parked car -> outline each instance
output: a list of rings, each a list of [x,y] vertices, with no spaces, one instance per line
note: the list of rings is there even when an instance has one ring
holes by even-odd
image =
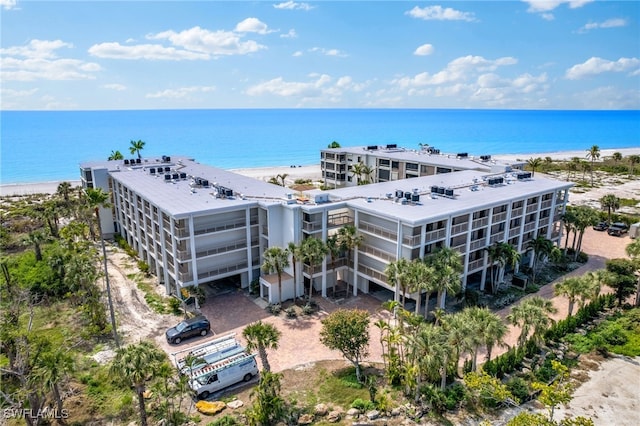
[[[617,236],[621,236],[625,233],[628,232],[628,227],[625,223],[619,222],[612,224],[607,231],[609,235]]]
[[[209,320],[203,316],[197,316],[181,322],[175,326],[170,328],[166,332],[166,339],[171,344],[178,344],[184,339],[200,335],[201,336],[205,336],[209,333],[211,328]]]
[[[608,229],[609,228],[609,224],[608,223],[603,221],[604,222],[599,222],[599,223],[593,226],[593,229],[597,231],[604,231]]]

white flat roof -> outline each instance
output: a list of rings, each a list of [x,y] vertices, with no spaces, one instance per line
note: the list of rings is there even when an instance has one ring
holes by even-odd
[[[160,158],[143,158],[141,164],[125,165],[123,160],[90,162],[82,163],[80,168],[107,168],[113,180],[121,183],[173,216],[179,216],[228,208],[236,209],[240,206],[255,204],[259,201],[263,204],[285,204],[287,197],[293,190],[217,168],[201,164],[187,157],[170,157],[171,161],[165,162]],[[233,197],[216,197],[215,184],[233,190]],[[166,174],[185,173],[188,178],[167,181],[164,176]],[[211,187],[194,187],[194,178],[207,179]],[[170,172],[157,172],[158,167],[171,168]],[[149,173],[152,168],[157,169],[155,174]]]
[[[425,150],[414,150],[400,147],[392,148],[387,148],[384,146],[380,146],[375,150],[367,149],[370,147],[364,146],[362,147],[351,147],[323,149],[322,152],[333,152],[337,154],[367,155],[377,157],[431,165],[470,170],[483,170],[490,171],[493,166],[501,165],[506,166],[521,165],[521,162],[514,163],[492,159],[484,160],[479,156],[470,155],[466,157],[458,157],[456,153],[449,153],[431,154]]]
[[[489,174],[468,170],[452,173],[448,173],[381,183],[341,188],[326,191],[332,202],[345,202],[348,206],[377,215],[380,215],[413,223],[436,220],[441,217],[466,213],[506,203],[516,199],[521,199],[569,188],[574,184],[538,176],[525,180],[518,180],[514,173]],[[396,201],[396,190],[413,193],[416,191],[420,195],[418,203],[402,204]],[[455,197],[431,196],[431,186],[436,186],[453,189]],[[506,177],[505,183],[490,187],[483,178],[487,179],[491,177]],[[318,192],[311,190],[311,195]]]

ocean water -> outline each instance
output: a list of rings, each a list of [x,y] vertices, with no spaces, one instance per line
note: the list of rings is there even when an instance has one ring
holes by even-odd
[[[551,111],[503,110],[343,109],[236,109],[230,110],[70,111],[0,111],[0,184],[79,179],[79,162],[108,158],[112,150],[119,150],[128,158],[134,157],[129,152],[130,140],[146,141],[142,156],[183,155],[192,157],[200,162],[227,169],[234,168],[319,164],[320,150],[335,140],[344,146],[381,145],[394,143],[407,148],[417,149],[421,143],[437,147],[443,152],[467,152],[473,155],[584,150],[595,144],[604,149],[640,147],[640,111]]]

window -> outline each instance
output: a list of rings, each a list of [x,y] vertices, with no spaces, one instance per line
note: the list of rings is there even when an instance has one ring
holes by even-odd
[[[418,164],[416,163],[407,163],[406,165],[406,169],[409,170],[413,170],[417,171],[418,169]]]
[[[380,159],[379,162],[379,166],[382,166],[389,167],[390,163],[391,162],[387,159]]]
[[[391,164],[392,169],[398,169],[399,167],[399,162],[397,161],[393,161]]]

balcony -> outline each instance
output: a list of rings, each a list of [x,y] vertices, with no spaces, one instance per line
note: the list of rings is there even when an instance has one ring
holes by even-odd
[[[194,235],[201,235],[221,231],[234,229],[241,228],[246,226],[246,221],[244,218],[240,218],[220,223],[205,229],[198,229],[194,231]]]
[[[316,221],[303,221],[303,230],[309,232],[316,232],[322,230],[322,223],[321,219]]]
[[[488,217],[486,217],[482,218],[476,219],[472,221],[472,229],[475,229],[483,227],[488,225]]]
[[[503,212],[499,213],[493,214],[493,223],[497,223],[506,220],[506,216],[507,214],[506,212]]]
[[[403,236],[403,244],[412,247],[419,245],[421,240],[421,236],[419,235],[415,235],[417,236]]]
[[[342,226],[349,225],[354,223],[354,219],[347,213],[338,213],[336,214],[329,214],[328,216],[327,223],[328,227],[337,227]]]
[[[523,208],[521,206],[520,208],[516,208],[512,210],[511,215],[512,218],[515,217],[521,216],[523,212]]]
[[[527,214],[528,213],[532,213],[537,211],[538,209],[537,203],[533,203],[535,204],[528,205],[526,209]]]
[[[541,209],[545,209],[550,208],[552,204],[552,200],[546,200],[541,202]]]
[[[469,225],[468,221],[464,223],[458,224],[457,225],[453,225],[451,229],[451,235],[455,235],[468,231]]]
[[[539,221],[539,225],[540,227],[545,226],[549,224],[549,217],[545,217],[547,218],[541,218]]]
[[[380,281],[388,284],[387,278],[386,275],[376,270],[371,268],[364,265],[359,265],[358,271],[364,274],[379,280]]]
[[[504,239],[504,231],[503,231],[495,234],[490,237],[490,244],[494,244],[496,242],[505,240]]]
[[[485,239],[486,238],[483,238],[472,241],[471,241],[469,249],[469,251],[474,251],[481,248],[485,247],[486,244]]]
[[[532,221],[532,222],[525,224],[524,227],[523,232],[526,233],[531,231],[535,229],[536,226],[535,221]]]
[[[389,231],[389,230],[380,226],[369,223],[365,221],[360,221],[359,226],[359,230],[382,237],[395,242],[397,241],[397,233]]]
[[[227,252],[235,250],[244,249],[247,247],[246,240],[241,240],[234,243],[224,245],[209,249],[205,250],[200,250],[196,252],[196,258],[200,258]]]
[[[446,237],[446,228],[436,230],[427,232],[426,235],[426,241],[433,241],[442,239]]]
[[[215,269],[198,273],[198,279],[200,280],[219,275],[227,273],[236,271],[247,268],[247,261],[245,261],[234,264],[225,265]]]
[[[509,238],[512,238],[519,235],[520,233],[520,228],[519,226],[515,228],[509,230]]]
[[[450,247],[462,254],[465,254],[466,252],[466,243],[464,243],[454,246]]]
[[[477,260],[469,262],[468,265],[468,273],[477,269],[481,269],[484,265],[484,259],[477,259]]]
[[[387,261],[392,262],[396,260],[396,256],[394,254],[369,246],[364,246],[359,249],[359,251]]]

